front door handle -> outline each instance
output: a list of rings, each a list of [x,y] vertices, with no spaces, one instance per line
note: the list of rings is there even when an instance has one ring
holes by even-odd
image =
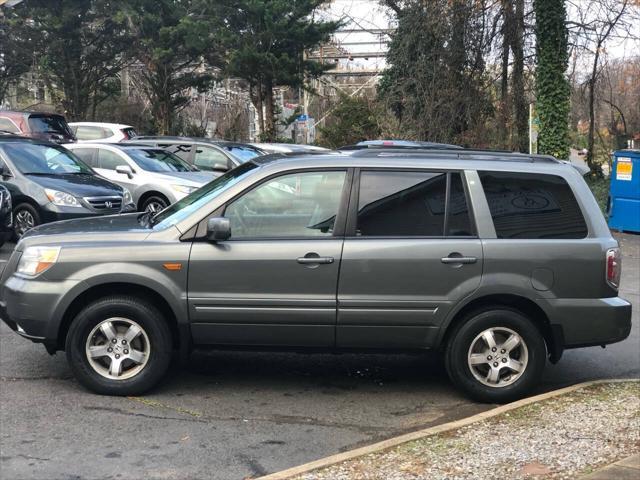
[[[462,256],[460,253],[454,252],[447,257],[441,258],[441,262],[445,264],[473,264],[477,262],[477,257],[470,257]]]
[[[297,262],[300,264],[312,264],[314,265],[319,264],[330,264],[334,262],[334,257],[322,257],[315,253],[309,253],[302,257],[297,258]]]

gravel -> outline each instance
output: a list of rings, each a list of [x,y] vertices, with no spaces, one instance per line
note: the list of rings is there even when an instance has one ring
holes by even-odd
[[[437,479],[458,480],[484,478],[519,479],[530,478],[567,479],[576,477],[640,451],[640,382],[623,382],[597,385],[514,410],[506,414],[451,431],[407,443],[383,452],[368,455],[300,476],[297,480],[339,480],[378,479],[392,480]]]

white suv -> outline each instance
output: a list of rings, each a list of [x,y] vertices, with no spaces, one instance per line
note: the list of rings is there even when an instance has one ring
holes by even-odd
[[[137,134],[134,128],[130,125],[111,123],[85,122],[68,123],[71,129],[77,138],[79,142],[91,142],[98,141],[108,143],[114,143],[135,138]]]

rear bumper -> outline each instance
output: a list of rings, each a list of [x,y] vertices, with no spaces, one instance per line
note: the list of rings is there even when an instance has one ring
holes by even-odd
[[[545,300],[548,312],[554,312],[550,317],[552,327],[562,329],[563,347],[567,349],[589,346],[610,344],[622,341],[629,336],[631,329],[631,321],[632,307],[629,302],[619,297],[597,299],[549,299]]]

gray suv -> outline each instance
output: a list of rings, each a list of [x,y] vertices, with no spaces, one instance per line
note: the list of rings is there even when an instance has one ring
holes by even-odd
[[[525,395],[539,380],[547,359],[557,363],[564,349],[619,342],[630,334],[631,304],[618,297],[620,252],[586,183],[573,167],[550,157],[462,150],[376,151],[370,149],[344,154],[255,159],[232,170],[157,214],[145,213],[67,221],[33,228],[20,241],[1,275],[0,312],[5,322],[20,335],[45,345],[50,354],[63,349],[78,380],[96,393],[135,396],[154,386],[165,374],[174,350],[185,360],[193,346],[386,350],[442,350],[450,379],[470,396],[481,401],[505,402]]]

